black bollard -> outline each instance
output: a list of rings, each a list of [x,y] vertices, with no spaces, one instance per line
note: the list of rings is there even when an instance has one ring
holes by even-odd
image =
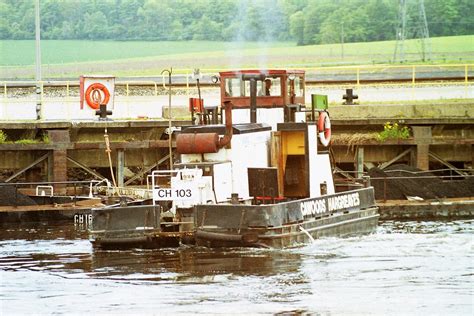
[[[346,100],[342,103],[345,105],[353,105],[354,103],[354,99],[358,99],[358,95],[354,94],[353,93],[353,89],[346,89],[346,94],[343,95],[343,99]]]
[[[107,110],[107,105],[105,104],[100,104],[99,110],[97,110],[95,114],[99,116],[99,120],[102,121],[109,120],[108,115],[112,115],[112,111],[111,110]]]

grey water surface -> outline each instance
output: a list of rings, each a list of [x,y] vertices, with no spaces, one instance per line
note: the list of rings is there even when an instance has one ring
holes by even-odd
[[[73,225],[48,226],[44,225],[9,227],[0,231],[0,315],[35,314],[265,314],[283,313],[330,315],[473,315],[474,298],[473,293],[473,247],[474,221],[428,222],[401,222],[388,221],[381,222],[376,234],[347,238],[327,238],[316,240],[313,244],[291,249],[279,250],[234,248],[230,249],[212,249],[192,247],[156,250],[94,251],[85,232],[77,230]]]

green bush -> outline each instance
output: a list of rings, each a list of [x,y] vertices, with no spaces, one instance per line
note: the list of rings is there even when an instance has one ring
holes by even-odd
[[[387,122],[384,126],[384,130],[383,131],[378,133],[377,135],[377,139],[381,142],[383,142],[390,139],[408,139],[410,136],[410,132],[409,128],[405,126],[401,127],[396,123],[391,124],[391,122]]]
[[[0,130],[0,143],[5,143],[7,139],[7,135],[5,134],[3,130]]]
[[[41,138],[41,141],[46,144],[49,144],[50,142],[49,136],[45,133],[44,133]]]

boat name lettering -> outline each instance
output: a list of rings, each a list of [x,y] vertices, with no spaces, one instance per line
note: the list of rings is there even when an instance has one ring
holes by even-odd
[[[360,205],[360,199],[359,194],[357,191],[356,193],[346,194],[332,197],[328,198],[328,207],[330,212],[342,209],[358,206]]]
[[[81,225],[90,226],[92,223],[92,214],[75,214],[74,217],[74,224],[77,225]]]
[[[175,190],[174,191],[176,196],[183,198],[186,197],[190,198],[192,196],[192,192],[191,189],[177,189]]]
[[[320,214],[326,212],[326,204],[324,200],[320,199],[321,200],[314,200],[303,202],[300,204],[300,208],[303,216],[314,215]]]
[[[153,197],[155,201],[166,200],[191,200],[195,198],[197,193],[196,190],[191,187],[184,187],[182,188],[157,188],[153,190]]]

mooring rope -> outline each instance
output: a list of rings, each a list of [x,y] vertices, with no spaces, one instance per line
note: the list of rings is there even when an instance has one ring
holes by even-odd
[[[107,130],[107,126],[105,127],[104,136],[106,147],[106,149],[105,150],[108,156],[108,158],[110,170],[111,175],[114,188],[117,193],[117,194],[120,198],[121,195],[118,189],[115,178],[113,170],[112,160],[111,157],[111,153],[109,137]]]
[[[171,89],[172,81],[172,66],[169,70],[167,69],[164,70],[160,73],[163,77],[164,73],[168,73],[168,92],[169,98],[168,111],[169,111],[168,115],[169,115],[168,121],[169,145],[169,169],[173,171],[173,163],[172,142],[172,124],[171,103],[172,93]],[[163,79],[163,84],[165,87],[164,80],[164,76]]]

